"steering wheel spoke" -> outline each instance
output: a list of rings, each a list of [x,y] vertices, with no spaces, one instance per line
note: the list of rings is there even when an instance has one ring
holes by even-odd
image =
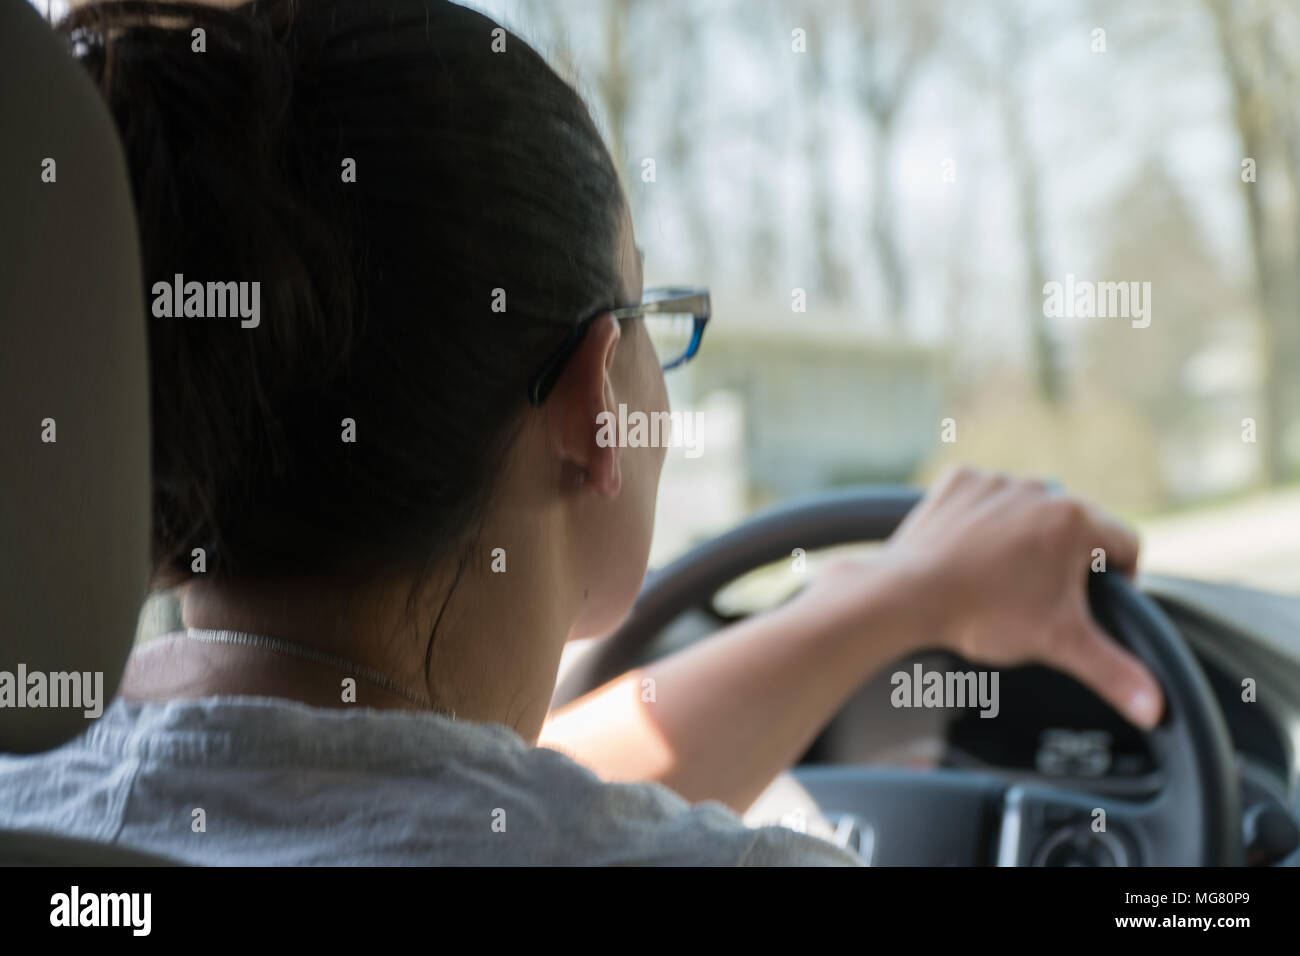
[[[1079,793],[1032,784],[1018,784],[1008,789],[1004,795],[1001,828],[997,851],[997,865],[1002,866],[1140,866],[1150,862],[1152,837],[1161,834],[1159,805]]]
[[[880,767],[827,765],[797,767],[791,773],[796,782],[833,824],[846,820],[869,838],[873,849],[870,863],[875,866],[908,865],[987,865],[993,861],[1005,784],[991,775],[944,769],[918,770]]]

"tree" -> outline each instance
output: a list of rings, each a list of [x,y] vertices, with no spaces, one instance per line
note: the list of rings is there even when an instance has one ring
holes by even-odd
[[[854,90],[858,103],[869,122],[873,140],[871,242],[880,266],[887,314],[896,331],[902,330],[908,305],[908,276],[896,231],[898,218],[892,172],[899,118],[923,65],[935,47],[941,6],[930,0],[914,0],[908,4],[870,3],[855,5],[846,27],[854,46]]]
[[[1263,419],[1259,435],[1265,481],[1278,484],[1289,474],[1286,442],[1293,401],[1290,379],[1300,358],[1295,328],[1300,319],[1300,281],[1300,218],[1295,207],[1300,199],[1300,137],[1297,133],[1295,107],[1295,59],[1281,48],[1275,35],[1278,12],[1294,14],[1295,4],[1271,5],[1205,0],[1214,24],[1231,95],[1233,120],[1244,157],[1255,162],[1256,182],[1242,182],[1242,195],[1248,220],[1255,281],[1258,295],[1261,350]]]

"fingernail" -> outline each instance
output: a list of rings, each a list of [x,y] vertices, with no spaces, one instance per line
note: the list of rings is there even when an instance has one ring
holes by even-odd
[[[1149,728],[1155,725],[1158,718],[1156,696],[1146,689],[1139,689],[1130,698],[1128,706],[1129,713],[1134,722],[1143,727]]]

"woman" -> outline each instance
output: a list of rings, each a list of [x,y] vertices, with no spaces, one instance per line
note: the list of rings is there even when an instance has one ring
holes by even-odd
[[[1083,589],[1093,548],[1105,548],[1110,567],[1132,572],[1138,547],[1131,533],[1089,507],[1024,481],[960,470],[939,483],[875,558],[839,561],[790,602],[548,713],[561,649],[566,639],[609,632],[628,611],[644,575],[663,450],[601,441],[603,412],[666,410],[662,364],[637,310],[643,283],[632,224],[613,164],[582,102],[526,44],[480,15],[439,0],[278,0],[228,10],[123,2],[80,9],[62,25],[115,113],[134,180],[151,314],[155,561],[159,586],[184,585],[184,632],[148,644],[131,659],[120,698],[86,735],[51,755],[0,760],[0,822],[109,840],[200,863],[853,863],[830,844],[781,828],[748,830],[718,802],[740,811],[800,753],[855,689],[890,660],[921,647],[949,648],[991,667],[1038,660],[1074,674],[1142,727],[1160,718],[1161,692],[1147,671],[1091,622]],[[169,286],[238,282],[260,303],[257,322],[165,305]]]

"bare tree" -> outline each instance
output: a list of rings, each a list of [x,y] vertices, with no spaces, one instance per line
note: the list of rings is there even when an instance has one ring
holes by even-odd
[[[1259,433],[1265,481],[1273,484],[1284,480],[1288,471],[1286,440],[1291,408],[1289,379],[1297,360],[1294,327],[1299,320],[1300,283],[1296,282],[1300,251],[1300,220],[1295,207],[1300,197],[1300,142],[1292,98],[1296,87],[1286,79],[1294,74],[1295,62],[1286,62],[1273,36],[1273,6],[1205,0],[1213,22],[1232,98],[1232,118],[1241,142],[1243,156],[1253,160],[1260,182],[1243,183],[1242,194],[1250,230],[1251,249],[1258,295],[1262,353],[1261,395],[1264,421]],[[1280,193],[1288,200],[1277,202]]]
[[[1042,211],[1042,187],[1039,163],[1029,129],[1025,102],[1032,45],[1027,42],[1029,33],[1042,25],[1028,22],[1021,7],[992,0],[983,7],[993,30],[993,39],[986,49],[972,44],[970,35],[950,30],[943,35],[944,52],[951,65],[977,89],[989,96],[996,109],[1017,206],[1017,220],[1022,255],[1023,295],[1020,304],[1028,336],[1033,378],[1039,395],[1051,405],[1059,405],[1064,395],[1064,380],[1060,341],[1053,333],[1041,308],[1043,287],[1047,279],[1045,230]]]
[[[610,0],[605,5],[604,37],[605,45],[603,65],[596,77],[597,86],[603,103],[604,113],[608,127],[606,133],[614,160],[620,171],[626,173],[626,136],[635,72],[629,61],[625,46],[634,7],[638,6],[637,0]]]
[[[834,237],[836,199],[834,195],[833,152],[829,147],[831,128],[828,105],[832,97],[830,76],[831,54],[828,42],[830,32],[826,28],[828,6],[815,0],[806,0],[798,6],[799,25],[806,31],[807,53],[801,59],[800,103],[804,124],[803,147],[810,191],[810,225],[816,275],[813,284],[828,300],[835,301],[842,299],[847,291],[845,270]]]
[[[896,331],[902,331],[909,302],[907,272],[897,235],[898,215],[891,175],[899,117],[921,68],[935,46],[940,8],[929,0],[916,0],[908,4],[868,3],[854,6],[851,22],[845,24],[853,43],[856,100],[870,123],[874,148],[871,185],[872,197],[870,239],[880,266],[888,317]]]
[[[713,231],[703,191],[706,178],[697,166],[702,151],[707,148],[703,136],[707,129],[695,119],[699,105],[705,98],[701,89],[702,63],[710,48],[704,38],[707,25],[698,6],[691,4],[673,5],[656,25],[663,51],[659,58],[658,85],[670,88],[670,114],[663,125],[667,137],[664,147],[664,156],[673,179],[673,195],[682,207],[690,238],[689,244],[698,274],[711,274],[713,265]]]
[[[1018,217],[1023,254],[1023,271],[1025,286],[1025,314],[1029,332],[1034,375],[1041,397],[1051,405],[1061,404],[1064,388],[1059,343],[1049,327],[1041,302],[1047,275],[1039,167],[1029,135],[1025,108],[1026,58],[1029,54],[1026,25],[1019,7],[995,3],[999,16],[1000,68],[994,70],[996,96],[1018,205]]]

